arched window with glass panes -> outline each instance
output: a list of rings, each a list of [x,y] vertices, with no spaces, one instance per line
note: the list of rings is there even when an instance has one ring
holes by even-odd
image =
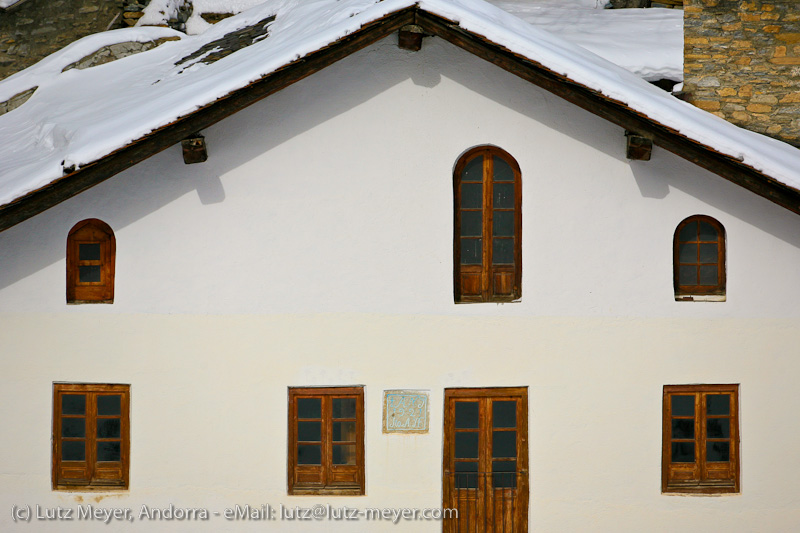
[[[706,215],[694,215],[683,220],[676,229],[674,236],[674,288],[676,300],[683,301],[705,300],[710,301],[724,301],[726,293],[726,271],[725,228],[716,220]]]
[[[510,154],[494,146],[480,146],[467,151],[457,162],[454,172],[454,300],[460,303],[479,302],[506,302],[521,298],[521,175],[519,166]]]
[[[115,239],[113,230],[103,221],[96,219],[87,219],[76,224],[70,231],[67,239],[66,262],[67,303],[113,303],[114,295],[115,255]]]

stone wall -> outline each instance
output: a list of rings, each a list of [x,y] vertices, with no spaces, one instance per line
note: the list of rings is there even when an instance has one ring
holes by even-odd
[[[684,8],[685,41],[684,48],[684,61],[685,91],[693,104],[745,128],[775,137],[800,147],[800,10],[798,0],[686,0]]]

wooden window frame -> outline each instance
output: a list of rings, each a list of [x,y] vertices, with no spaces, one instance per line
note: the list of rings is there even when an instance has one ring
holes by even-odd
[[[288,459],[287,463],[288,495],[345,495],[356,496],[365,494],[364,406],[364,386],[350,386],[348,387],[290,387],[288,391]],[[321,465],[298,465],[298,414],[297,401],[301,398],[321,398]],[[332,398],[354,398],[356,402],[355,429],[355,441],[356,457],[354,465],[332,465],[333,427]]]
[[[701,385],[665,385],[663,391],[662,493],[694,494],[724,494],[740,492],[740,468],[739,405],[738,384],[728,384],[714,385],[705,384]],[[672,396],[694,396],[694,417],[675,415],[676,421],[682,418],[694,420],[694,437],[680,438],[673,439],[672,430]],[[731,395],[729,415],[708,415],[706,408],[707,395],[727,394]],[[708,441],[729,441],[729,461],[717,462],[706,461]],[[694,462],[672,462],[672,441],[694,443]],[[708,438],[707,433],[707,422],[709,418],[729,418],[729,438]]]
[[[53,388],[52,476],[52,490],[85,491],[127,490],[129,485],[130,447],[130,384],[96,384],[54,383]],[[62,443],[71,438],[62,436],[62,421],[68,418],[85,418],[85,436],[76,440],[85,440],[85,461],[62,461]],[[117,415],[97,415],[97,397],[104,395],[121,395],[120,416],[120,437],[107,438],[97,437],[97,420],[107,418],[117,418]],[[104,440],[120,440],[120,461],[97,461],[97,442]],[[69,394],[86,394],[84,415],[61,414],[62,397]]]
[[[114,297],[115,258],[116,247],[114,232],[106,223],[98,219],[88,219],[77,223],[69,232],[67,240],[66,261],[66,302],[72,304],[93,303],[113,303]],[[100,281],[94,282],[81,282],[80,277],[80,270],[82,266],[100,266]],[[81,244],[99,244],[100,258],[92,260],[80,260],[80,248]]]
[[[675,230],[673,240],[673,282],[676,301],[725,301],[726,297],[726,234],[724,226],[718,220],[706,215],[693,215],[680,222]],[[697,263],[685,263],[689,265],[716,264],[718,275],[717,285],[680,285],[680,246],[682,242],[717,243],[717,263],[701,263],[698,257]],[[694,222],[703,222],[712,226],[717,232],[717,241],[700,241],[698,236],[698,241],[680,241],[680,234],[684,226]]]
[[[454,196],[454,299],[456,303],[502,302],[511,302],[521,298],[522,242],[522,192],[520,167],[516,161],[509,153],[495,146],[484,145],[469,150],[460,157],[455,166],[453,176]],[[501,264],[493,265],[493,228],[494,198],[492,191],[493,157],[498,157],[510,166],[514,174],[514,206],[513,265]],[[466,166],[477,157],[483,157],[483,174],[482,203],[480,209],[482,211],[481,264],[461,264],[461,227],[462,209],[478,210],[475,208],[462,208],[461,202],[462,186],[462,174]]]

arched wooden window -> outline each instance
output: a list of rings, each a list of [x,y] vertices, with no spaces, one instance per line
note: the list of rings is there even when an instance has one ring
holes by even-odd
[[[518,163],[505,151],[493,146],[481,146],[468,151],[456,163],[454,174],[454,293],[456,302],[503,302],[521,298],[521,175]]]
[[[115,247],[115,238],[112,229],[105,223],[97,219],[87,219],[76,224],[68,233],[66,258],[67,266],[67,303],[113,303],[114,293]]]
[[[725,232],[723,226],[713,218],[702,215],[694,215],[683,220],[676,229],[674,236],[674,286],[676,300],[724,300],[726,283],[725,252]]]

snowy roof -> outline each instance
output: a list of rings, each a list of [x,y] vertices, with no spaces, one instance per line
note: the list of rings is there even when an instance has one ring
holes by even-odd
[[[18,4],[19,4],[26,0],[0,0],[0,11],[6,10],[10,10],[10,9]]]
[[[0,82],[0,102],[38,86],[30,100],[0,117],[0,229],[6,228],[65,199],[193,133],[333,62],[329,57],[352,52],[414,21],[430,34],[442,37],[505,68],[515,61],[514,72],[622,126],[653,137],[656,143],[797,212],[800,208],[800,151],[786,144],[739,128],[676,98],[585,49],[534,26],[483,0],[270,0],[220,22],[201,34],[189,37],[165,28],[133,28],[93,35],[72,44],[35,65]],[[111,42],[148,41],[177,36],[182,37],[141,53],[98,66],[61,72],[63,68]]]

